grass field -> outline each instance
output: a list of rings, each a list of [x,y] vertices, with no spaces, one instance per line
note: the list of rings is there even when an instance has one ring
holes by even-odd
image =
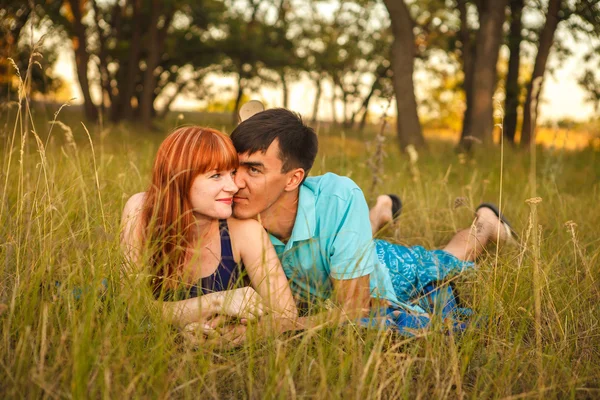
[[[212,347],[191,348],[160,318],[146,291],[122,291],[118,274],[122,258],[118,243],[120,214],[127,197],[147,187],[150,169],[158,144],[175,124],[200,121],[172,116],[154,133],[129,124],[112,127],[88,126],[89,136],[74,113],[61,112],[56,119],[64,124],[48,125],[53,116],[28,115],[13,108],[9,117],[1,122],[0,218],[0,398],[382,398],[600,398],[600,208],[600,152],[589,149],[577,152],[538,148],[535,179],[530,175],[531,155],[506,148],[479,148],[471,158],[456,154],[448,142],[430,142],[430,150],[411,163],[406,155],[400,153],[392,137],[386,136],[384,161],[374,178],[374,146],[367,146],[352,133],[321,129],[319,155],[312,175],[330,171],[349,176],[362,187],[369,201],[380,192],[397,192],[404,201],[404,211],[397,224],[381,233],[395,242],[440,247],[459,229],[469,225],[475,207],[482,201],[500,202],[521,236],[520,246],[494,249],[479,261],[479,270],[456,279],[461,296],[483,319],[459,337],[434,329],[410,338],[347,326],[265,338],[255,337],[251,326],[246,344],[230,351]],[[106,277],[109,290],[100,290]],[[541,202],[525,201],[540,196]]]

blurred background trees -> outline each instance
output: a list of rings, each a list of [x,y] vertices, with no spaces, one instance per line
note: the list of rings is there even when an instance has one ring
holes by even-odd
[[[503,133],[506,141],[524,146],[535,139],[536,111],[543,82],[548,76],[548,60],[553,54],[560,62],[573,54],[572,43],[583,41],[594,43],[577,78],[597,112],[600,106],[600,44],[600,0],[354,0],[350,1],[298,0],[60,0],[0,1],[0,99],[15,100],[18,80],[13,62],[22,74],[31,73],[32,92],[48,96],[64,86],[54,71],[59,52],[69,52],[75,61],[75,74],[82,96],[81,103],[87,120],[136,121],[148,127],[167,114],[177,99],[213,99],[225,90],[210,77],[229,77],[233,124],[242,101],[265,86],[281,92],[277,106],[288,107],[293,82],[305,82],[314,89],[314,97],[304,100],[312,105],[312,120],[317,121],[320,111],[327,109],[333,124],[340,124],[345,129],[364,129],[375,106],[396,99],[396,129],[400,146],[424,147],[423,126],[445,126],[456,132],[460,150],[470,150],[474,142],[492,143],[499,119],[494,117],[494,100],[504,108]],[[44,35],[41,56],[30,57],[32,46]],[[571,38],[557,38],[559,28]]]

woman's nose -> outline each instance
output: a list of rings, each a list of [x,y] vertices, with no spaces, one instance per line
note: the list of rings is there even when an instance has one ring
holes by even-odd
[[[230,176],[227,181],[224,189],[225,191],[233,193],[237,192],[239,189],[234,180],[234,178]]]

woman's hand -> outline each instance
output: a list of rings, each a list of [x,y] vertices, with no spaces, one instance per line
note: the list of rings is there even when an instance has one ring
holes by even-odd
[[[218,347],[222,349],[234,348],[243,344],[246,338],[247,325],[239,324],[223,324],[224,320],[222,316],[218,316],[204,323],[198,322],[191,323],[187,325],[182,329],[181,333],[186,342],[197,349],[201,346],[206,348],[209,347],[213,348]]]
[[[217,316],[233,317],[242,320],[252,320],[261,316],[265,313],[265,309],[260,297],[253,289],[248,287],[227,291],[209,293],[198,297],[172,302],[167,301],[161,302],[163,314],[167,320],[179,328],[183,328],[189,324],[197,322],[201,324],[208,323]]]
[[[265,308],[261,298],[253,288],[249,287],[245,287],[223,292],[224,297],[223,302],[218,313],[224,315],[241,319],[255,319],[262,316],[265,312]]]

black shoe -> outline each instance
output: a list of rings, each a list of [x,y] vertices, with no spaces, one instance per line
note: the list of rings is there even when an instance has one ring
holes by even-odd
[[[393,194],[387,194],[387,195],[392,201],[392,216],[393,218],[397,218],[401,213],[402,209],[402,203],[400,199],[397,195]]]

